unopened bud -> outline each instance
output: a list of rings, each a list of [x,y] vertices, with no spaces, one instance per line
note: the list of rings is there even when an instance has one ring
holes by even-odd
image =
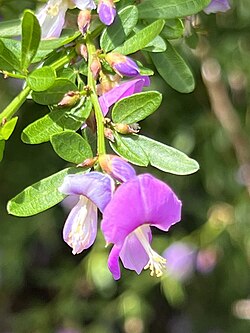
[[[83,35],[86,33],[89,28],[91,20],[91,11],[87,9],[83,10],[82,9],[79,13],[77,21],[79,30]]]
[[[58,104],[58,106],[64,107],[68,107],[73,106],[79,101],[80,97],[80,93],[77,91],[70,91],[66,93],[62,99]]]
[[[110,128],[104,128],[104,134],[106,138],[112,142],[115,142],[115,140],[113,132]]]
[[[121,157],[115,155],[111,155],[106,154],[99,156],[99,159],[98,159],[100,166],[101,167],[103,171],[107,173],[120,182],[124,182],[130,179],[136,175],[135,171],[131,165]]]
[[[139,69],[136,63],[130,58],[121,54],[115,52],[111,52],[107,54],[105,58],[108,63],[114,70],[116,72],[120,75],[131,76],[131,77],[136,76],[140,74]]]
[[[99,59],[96,55],[93,59],[93,60],[90,66],[91,71],[94,78],[94,79],[98,79],[97,78],[101,69],[101,64]]]
[[[99,0],[97,11],[99,15],[99,18],[101,22],[108,26],[112,24],[114,20],[116,15],[116,11],[115,6],[113,0]]]
[[[85,160],[81,163],[76,166],[78,167],[83,167],[92,168],[94,166],[98,159],[98,157],[92,157],[94,158],[89,158]]]
[[[100,78],[99,79],[100,83],[97,87],[97,92],[99,96],[100,96],[109,91],[119,84],[121,78],[120,77],[118,74],[113,75],[107,74],[108,75],[104,74],[101,70],[100,74]]]
[[[131,124],[130,125],[126,124],[119,123],[114,125],[114,128],[118,133],[123,134],[127,134],[138,133],[140,129],[140,127],[137,123]]]
[[[77,54],[83,57],[86,62],[88,59],[88,53],[87,48],[85,44],[79,44],[76,46],[76,50]]]

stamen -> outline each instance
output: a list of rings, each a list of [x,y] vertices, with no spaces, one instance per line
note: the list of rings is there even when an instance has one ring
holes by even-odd
[[[152,276],[156,275],[156,277],[161,277],[163,274],[163,272],[166,268],[166,259],[161,256],[151,248],[151,246],[143,231],[142,227],[139,227],[134,231],[138,239],[142,245],[149,257],[149,260],[147,264],[144,268],[145,269],[150,269],[150,275]]]

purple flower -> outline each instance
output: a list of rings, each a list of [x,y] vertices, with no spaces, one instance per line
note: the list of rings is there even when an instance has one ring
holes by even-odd
[[[231,8],[228,0],[212,0],[208,6],[204,9],[204,12],[207,14],[221,12],[225,12],[229,10]]]
[[[99,98],[99,102],[104,116],[108,113],[109,109],[110,105],[111,106],[119,100],[123,98],[127,97],[135,93],[137,93],[141,92],[143,87],[145,86],[149,86],[150,85],[150,81],[148,77],[146,76],[139,76],[139,77],[129,81],[123,83],[118,86],[115,87],[106,93],[105,93],[100,97]]]
[[[162,257],[152,249],[150,244],[152,239],[151,226],[156,227],[161,230],[166,231],[174,224],[180,221],[181,217],[181,203],[169,186],[159,180],[148,174],[143,174],[132,178],[118,187],[112,199],[106,207],[103,214],[103,220],[101,226],[106,242],[114,244],[109,256],[108,262],[108,266],[113,275],[114,279],[119,279],[121,274],[120,272],[119,259],[120,258],[125,268],[134,270],[139,274],[143,268],[150,268],[152,275],[161,276],[162,272],[165,267],[166,259]]]
[[[96,6],[93,0],[49,0],[46,5],[41,8],[37,15],[38,20],[41,26],[42,32],[42,38],[45,39],[53,37],[59,37],[63,28],[65,20],[65,16],[67,9],[71,9],[76,7],[81,10],[88,9],[95,9]]]
[[[111,52],[107,54],[105,59],[114,70],[116,73],[122,76],[135,76],[139,75],[139,69],[136,63],[130,58],[121,54],[115,52]]]
[[[60,186],[59,191],[68,195],[80,195],[78,202],[71,211],[64,225],[63,234],[64,241],[73,249],[71,253],[77,254],[90,247],[93,243],[96,237],[97,231],[97,207],[102,212],[111,199],[113,194],[114,187],[114,183],[111,177],[98,172],[92,172],[82,175],[77,174],[75,175],[67,175],[64,179],[63,184]]]
[[[99,15],[99,18],[101,22],[108,26],[112,24],[114,20],[116,15],[116,11],[115,6],[113,2],[113,0],[99,0],[98,8],[97,11]]]
[[[168,266],[168,273],[177,280],[184,281],[188,279],[192,275],[195,266],[196,252],[195,248],[192,246],[183,242],[176,242],[172,244],[164,251],[163,256],[167,260]]]
[[[218,254],[216,248],[215,248],[211,246],[210,247],[203,249],[202,249],[198,252],[196,264],[196,267],[198,271],[204,274],[208,274],[208,273],[212,272],[216,265],[218,260]]]

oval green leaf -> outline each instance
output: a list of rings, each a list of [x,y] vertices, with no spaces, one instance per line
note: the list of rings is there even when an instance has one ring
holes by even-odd
[[[190,158],[182,152],[174,148],[161,143],[144,136],[138,135],[137,138],[137,143],[144,151],[147,155],[151,165],[165,172],[178,175],[186,175],[191,174],[195,172],[199,169],[199,164],[194,160]]]
[[[53,68],[48,66],[44,66],[44,67],[36,69],[28,76],[27,81],[28,86],[34,91],[38,91],[38,92],[47,90],[49,88],[53,85],[56,79],[56,72]]]
[[[10,49],[6,47],[2,40],[0,40],[0,70],[12,71],[15,70],[20,71],[20,63],[18,59],[15,55]]]
[[[18,119],[17,115],[16,117],[14,117],[10,120],[6,122],[3,126],[4,127],[0,127],[0,140],[8,140],[15,128]]]
[[[122,99],[115,104],[112,111],[112,118],[113,122],[117,123],[121,123],[130,124],[141,121],[157,110],[160,105],[162,100],[162,96],[159,92],[155,91],[151,91],[147,92],[138,93],[133,95]]]
[[[152,0],[145,0],[138,5],[139,17],[141,19],[160,19],[158,18],[166,19],[179,18],[189,16],[197,13],[207,6],[211,0]]]
[[[193,75],[190,69],[184,60],[177,52],[170,43],[167,42],[167,50],[163,53],[151,53],[150,55],[157,70],[164,80],[174,89],[182,93],[189,93],[193,91],[195,86],[195,83]]]
[[[0,140],[0,163],[2,161],[4,152],[5,145],[5,141],[4,140]]]
[[[115,134],[115,141],[114,143],[110,142],[110,145],[113,150],[120,156],[124,158],[130,162],[136,165],[143,166],[147,166],[149,162],[149,161],[148,157],[142,148],[138,145],[137,140],[138,140],[138,136],[125,135],[120,135],[116,133]]]
[[[84,122],[88,117],[91,111],[92,107],[92,103],[88,100],[84,102],[84,99],[73,108],[71,109],[66,109],[56,108],[48,114],[32,123],[24,129],[21,137],[22,141],[28,144],[39,144],[50,140],[51,135],[61,132],[65,130],[77,130],[81,127]]]
[[[21,20],[19,19],[15,19],[17,20],[12,20],[4,21],[0,22],[0,37],[6,37],[4,38],[10,37],[17,36],[21,34]]]
[[[50,208],[58,203],[63,200],[67,196],[59,192],[58,188],[62,183],[66,175],[70,174],[81,173],[86,172],[78,168],[67,168],[44,179],[30,186],[25,189],[15,197],[9,201],[7,205],[7,209],[8,213],[17,216],[22,217],[31,216],[37,214]]]
[[[78,91],[77,87],[74,83],[67,79],[61,78],[57,78],[54,82],[54,84],[48,89],[42,92],[37,91],[32,93],[32,97],[35,102],[39,104],[45,105],[49,105],[58,104],[61,100],[63,98],[64,94],[70,91]]]
[[[164,25],[164,20],[157,20],[143,29],[138,32],[133,36],[125,41],[124,44],[116,48],[114,51],[125,55],[137,52],[137,51],[142,49],[148,45],[155,38],[159,35]]]
[[[132,31],[136,24],[138,20],[138,9],[134,6],[128,6],[119,11],[113,24],[107,27],[103,32],[100,39],[100,44],[101,48],[107,52],[122,44],[126,38]]]
[[[52,135],[50,139],[53,148],[58,155],[63,159],[69,162],[73,163],[78,164],[84,161],[85,159],[93,157],[92,151],[90,146],[86,140],[83,137],[76,133],[71,131],[64,131],[64,132]]]
[[[22,27],[21,56],[21,66],[23,70],[26,70],[31,63],[38,49],[41,37],[41,29],[38,20],[34,14],[29,10],[26,10],[23,17],[22,22]]]

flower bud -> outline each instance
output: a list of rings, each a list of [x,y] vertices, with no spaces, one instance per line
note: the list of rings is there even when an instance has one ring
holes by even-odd
[[[130,125],[126,124],[119,123],[114,125],[114,128],[118,133],[123,134],[127,134],[138,133],[140,129],[140,127],[137,123],[131,124]]]
[[[94,56],[92,62],[90,66],[91,71],[94,79],[98,79],[97,78],[101,69],[101,64],[99,58],[96,56]]]
[[[76,46],[76,50],[77,54],[83,57],[86,62],[87,62],[88,58],[88,53],[87,48],[85,44],[77,44]]]
[[[113,132],[110,128],[104,128],[104,134],[105,136],[109,141],[114,142],[115,140]]]
[[[99,18],[101,22],[108,26],[112,24],[114,20],[116,15],[116,11],[115,6],[113,2],[113,0],[99,0],[97,11],[99,15]]]
[[[107,173],[120,182],[124,182],[127,181],[136,175],[134,168],[126,161],[122,158],[118,156],[114,155],[110,155],[104,154],[99,157],[99,164],[103,171]]]
[[[104,74],[101,70],[99,79],[100,83],[97,87],[97,92],[99,96],[100,96],[106,93],[112,89],[119,84],[120,80],[120,76],[116,74],[115,75],[105,74]]]
[[[128,76],[136,76],[140,74],[139,69],[136,63],[130,58],[121,54],[113,52],[107,54],[105,59],[114,70],[116,72],[120,75],[123,76],[123,75]]]
[[[91,20],[91,11],[87,9],[80,11],[78,17],[77,22],[79,30],[83,35],[86,33],[89,28]]]
[[[81,163],[76,166],[78,167],[83,167],[92,168],[94,166],[98,159],[98,157],[92,157],[94,158],[89,158],[85,160]]]
[[[77,91],[70,91],[66,93],[62,99],[58,104],[58,106],[65,107],[69,107],[73,106],[79,101],[80,97],[80,93]]]

